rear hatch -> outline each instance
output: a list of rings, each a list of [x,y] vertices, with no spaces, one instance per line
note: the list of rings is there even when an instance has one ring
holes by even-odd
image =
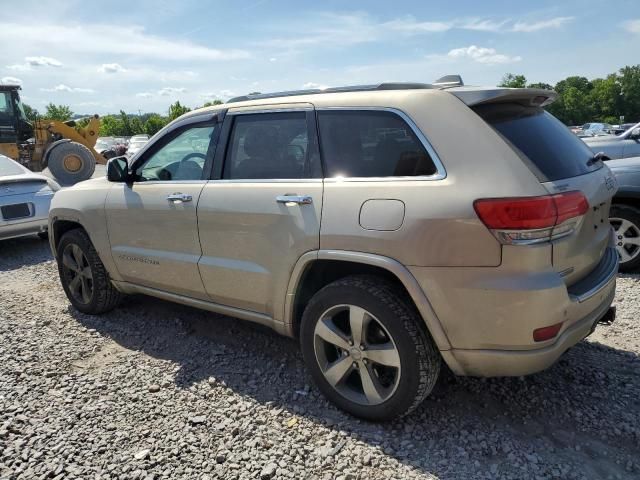
[[[590,206],[577,224],[572,225],[572,233],[552,241],[552,261],[555,270],[561,274],[568,286],[575,284],[596,268],[603,257],[611,237],[608,215],[612,197],[617,186],[611,171],[601,161],[593,160],[594,153],[564,125],[542,108],[527,102],[496,102],[473,106],[474,111],[496,130],[501,136],[518,154],[550,194],[577,191],[582,193]]]

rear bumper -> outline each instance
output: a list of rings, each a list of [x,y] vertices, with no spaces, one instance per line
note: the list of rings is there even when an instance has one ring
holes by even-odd
[[[0,240],[4,240],[38,233],[47,231],[47,224],[48,226],[47,217],[23,222],[19,223],[7,224],[0,223]]]
[[[564,352],[582,340],[590,334],[599,320],[607,314],[613,300],[615,292],[615,277],[609,294],[596,310],[572,325],[556,338],[554,343],[539,349],[522,351],[518,350],[472,350],[456,349],[449,351],[445,357],[450,356],[452,360],[450,366],[456,374],[461,375],[486,377],[503,376],[517,376],[535,373],[545,369],[553,365]]]
[[[2,240],[43,232],[47,230],[48,222],[48,213],[53,196],[53,192],[45,191],[25,194],[11,195],[0,197],[0,206],[28,203],[32,216],[10,220],[4,220],[0,214],[0,240]]]
[[[519,251],[515,249],[505,249],[505,261],[502,266],[495,268],[436,269],[424,267],[410,267],[411,271],[427,295],[451,345],[451,349],[442,352],[442,356],[452,370],[459,375],[484,376],[510,376],[534,373],[550,366],[569,348],[590,334],[595,323],[606,314],[614,298],[618,265],[615,250],[610,246],[597,266],[584,279],[568,288],[558,273],[542,264],[517,263]],[[534,342],[533,330],[562,323],[558,336],[546,341]],[[536,253],[535,249],[528,248],[527,263]],[[544,247],[540,247],[541,260],[545,255]]]

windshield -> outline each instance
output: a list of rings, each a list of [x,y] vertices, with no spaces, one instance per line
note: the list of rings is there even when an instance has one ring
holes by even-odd
[[[543,109],[538,107],[527,107],[517,104],[489,104],[476,107],[475,112],[494,128],[521,156],[525,162],[541,181],[551,181],[578,176],[600,168],[598,162],[589,166],[590,161],[594,154],[585,143],[567,129],[565,125]]]
[[[0,177],[7,176],[16,175],[20,175],[26,173],[22,169],[19,164],[7,157],[0,155]]]

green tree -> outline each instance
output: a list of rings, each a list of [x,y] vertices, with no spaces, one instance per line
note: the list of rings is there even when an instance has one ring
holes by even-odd
[[[608,123],[618,123],[617,117],[623,106],[622,102],[621,87],[616,74],[610,74],[604,79],[595,79],[591,81],[592,87],[588,95],[589,104],[595,120],[605,121]],[[614,121],[610,122],[613,117]]]
[[[640,121],[640,64],[633,66],[627,66],[620,69],[618,77],[621,90],[621,105],[618,115],[624,115],[627,121]]]
[[[69,106],[63,105],[56,105],[50,102],[46,107],[46,111],[44,115],[44,118],[51,120],[65,121],[71,118],[74,115]]]
[[[164,127],[168,123],[167,119],[164,118],[157,114],[150,114],[144,123],[144,131],[150,136],[152,136]]]
[[[527,88],[532,88],[549,90],[553,90],[553,87],[549,84],[541,82],[537,82],[539,83],[532,83],[527,85]]]
[[[32,122],[36,120],[39,115],[38,110],[25,103],[23,103],[23,108],[25,112],[27,119]]]
[[[170,105],[168,112],[168,117],[170,122],[171,121],[177,118],[190,111],[188,107],[181,105],[179,101],[176,101],[174,104]]]
[[[132,132],[133,135],[146,133],[145,132],[144,125],[139,116],[136,116],[131,119],[130,124]]]
[[[205,102],[202,107],[206,107],[218,105],[223,104],[224,103],[220,100],[216,99],[216,100]]]
[[[506,73],[503,77],[501,81],[498,85],[499,87],[518,88],[525,88],[526,84],[526,77],[523,75],[517,75],[510,73]]]
[[[101,123],[99,135],[102,136],[121,136],[125,135],[124,131],[125,131],[124,125],[122,121],[119,117],[112,115],[107,115],[102,117],[101,118]]]

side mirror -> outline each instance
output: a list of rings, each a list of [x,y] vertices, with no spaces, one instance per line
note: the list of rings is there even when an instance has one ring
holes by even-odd
[[[128,170],[128,163],[126,157],[122,156],[119,157],[115,157],[109,160],[107,164],[107,179],[111,182],[125,182],[129,181],[130,177]]]
[[[629,137],[636,140],[640,139],[640,128],[637,128],[633,129]]]

